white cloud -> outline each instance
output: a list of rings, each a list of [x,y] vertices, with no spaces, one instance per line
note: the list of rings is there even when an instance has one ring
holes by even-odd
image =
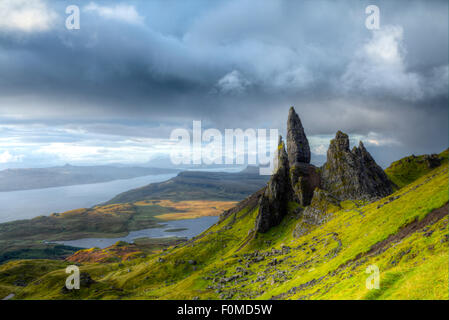
[[[402,46],[403,36],[403,31],[402,27],[396,26],[387,26],[378,31],[374,31],[372,39],[363,46],[363,52],[370,61],[380,64],[385,64],[393,66],[402,66],[404,50]]]
[[[49,31],[57,18],[57,14],[47,6],[46,0],[0,0],[0,30],[11,31],[34,32]]]
[[[12,155],[9,151],[5,151],[2,153],[0,153],[0,163],[2,164],[14,162],[20,162],[22,158],[22,156],[16,155]]]
[[[145,163],[153,156],[160,153],[169,155],[172,145],[170,142],[162,139],[157,140],[147,139],[142,139],[142,141],[138,141],[124,140],[107,143],[103,141],[82,141],[75,143],[54,142],[40,145],[33,151],[33,155],[50,159],[56,158],[61,162],[72,163],[76,164],[83,163]]]
[[[312,153],[316,154],[317,155],[326,155],[327,153],[327,146],[322,144],[323,145],[317,145],[312,147]]]
[[[420,84],[421,79],[418,74],[408,71],[405,61],[406,51],[403,45],[403,28],[399,26],[395,26],[387,25],[378,30],[372,32],[372,38],[357,51],[352,61],[351,61],[341,79],[344,89],[347,91],[353,90],[358,91],[376,93],[383,93],[387,92],[406,100],[413,101],[422,98],[424,94]]]
[[[241,94],[245,92],[250,83],[239,71],[235,70],[228,73],[219,80],[216,85],[216,88],[220,93],[225,94],[237,95]]]
[[[134,24],[138,25],[143,24],[144,17],[140,16],[135,7],[131,5],[123,4],[118,4],[114,6],[101,6],[93,2],[84,7],[84,12],[93,12],[97,13],[101,17],[106,19],[122,21],[130,24]]]
[[[368,145],[371,145],[379,147],[382,146],[397,146],[401,145],[400,142],[395,139],[394,138],[385,136],[385,135],[373,132],[369,132],[366,136],[361,139],[362,141]]]

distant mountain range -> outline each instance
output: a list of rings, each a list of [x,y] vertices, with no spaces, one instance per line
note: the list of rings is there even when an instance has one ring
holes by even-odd
[[[244,171],[234,173],[199,171],[185,171],[180,173],[175,177],[167,181],[158,183],[153,183],[149,185],[122,193],[110,200],[105,204],[126,203],[130,203],[145,200],[154,200],[161,199],[177,201],[192,200],[208,200],[239,201],[257,191],[265,186],[270,176],[259,175],[259,167],[248,166]]]
[[[127,179],[149,175],[175,173],[180,171],[176,169],[145,167],[127,167],[105,166],[78,166],[66,165],[57,167],[21,169],[8,169],[0,171],[0,192],[11,191],[35,189],[85,184],[106,182],[121,179]]]

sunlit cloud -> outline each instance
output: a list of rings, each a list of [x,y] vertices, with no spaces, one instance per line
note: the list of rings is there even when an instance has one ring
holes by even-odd
[[[125,22],[131,24],[135,24],[140,25],[144,23],[144,18],[138,12],[134,6],[122,3],[117,4],[112,6],[103,6],[99,5],[94,2],[92,2],[85,6],[83,10],[86,12],[92,12],[97,14],[101,17],[105,19],[115,20]]]
[[[30,33],[31,32],[41,32],[50,30],[55,22],[58,16],[54,10],[50,8],[45,0],[0,0],[0,31],[18,31]]]
[[[22,160],[23,156],[21,155],[13,155],[8,151],[4,151],[2,154],[0,151],[0,163],[5,164],[13,162],[19,162]]]

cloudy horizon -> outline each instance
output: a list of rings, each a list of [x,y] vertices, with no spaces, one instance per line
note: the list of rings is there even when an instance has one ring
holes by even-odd
[[[310,143],[314,161],[322,164],[330,140],[339,129],[348,133],[354,144],[361,140],[383,168],[393,161],[410,154],[439,153],[448,146],[448,1],[345,1],[257,1],[252,0],[210,1],[96,1],[0,0],[0,168],[37,167],[69,164],[142,164],[167,155],[174,146],[169,135],[174,128],[192,129],[192,121],[201,120],[205,128],[216,128],[222,132],[226,128],[275,128],[285,136],[288,108],[293,105],[300,116]],[[380,9],[380,30],[367,30],[365,7],[375,3]],[[66,8],[69,4],[80,7],[80,30],[66,30]]]

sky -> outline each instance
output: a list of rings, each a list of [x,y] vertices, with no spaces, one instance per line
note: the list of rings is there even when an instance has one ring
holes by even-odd
[[[276,128],[285,137],[288,108],[295,105],[310,142],[313,162],[322,165],[330,141],[338,130],[348,133],[354,146],[360,139],[383,168],[393,161],[411,154],[437,153],[448,147],[448,1],[314,1],[198,0],[100,1],[0,0],[0,168],[37,167],[69,164],[157,164],[165,161],[177,143],[169,138],[172,131],[179,128],[191,130],[193,121],[202,121],[203,128],[229,129]],[[80,30],[66,29],[66,7],[76,5],[80,10]],[[366,27],[366,6],[378,5],[380,21],[379,29],[371,30]]]

